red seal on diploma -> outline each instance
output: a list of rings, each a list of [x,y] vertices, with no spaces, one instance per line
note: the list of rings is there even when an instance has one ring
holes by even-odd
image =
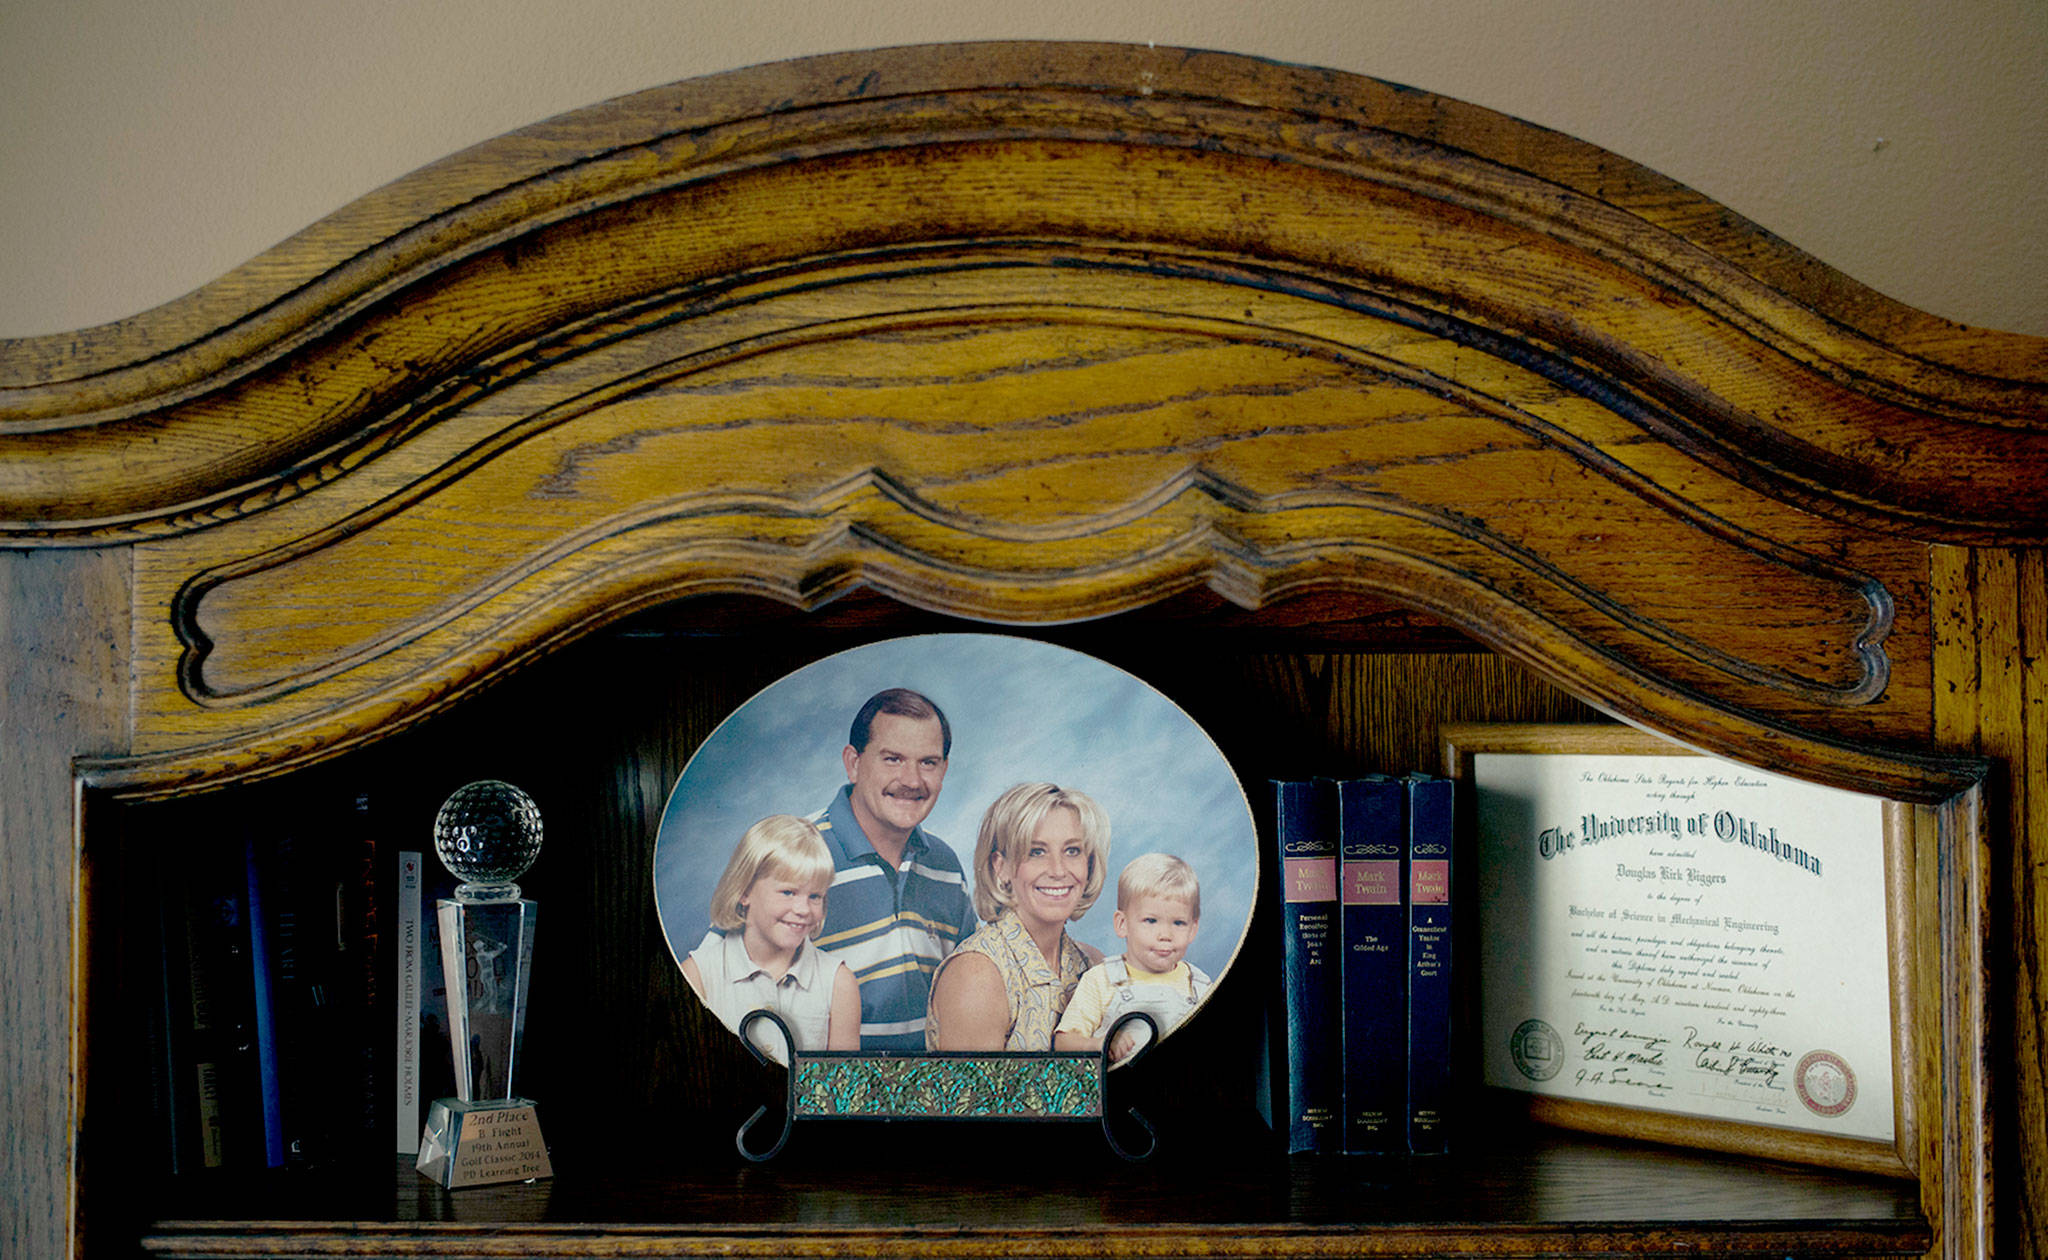
[[[1836,1117],[1850,1109],[1856,1099],[1857,1087],[1855,1075],[1844,1059],[1829,1050],[1814,1050],[1802,1057],[1793,1074],[1795,1089],[1800,1100],[1811,1112],[1824,1117]]]

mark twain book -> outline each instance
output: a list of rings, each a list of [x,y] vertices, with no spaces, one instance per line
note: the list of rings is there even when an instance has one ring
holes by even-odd
[[[1450,866],[1453,817],[1453,781],[1419,774],[1407,779],[1409,823],[1408,1143],[1415,1153],[1439,1153],[1448,1149],[1448,1113],[1452,1103],[1451,1042],[1452,990]]]
[[[1409,924],[1403,888],[1407,847],[1407,785],[1392,777],[1375,776],[1340,780],[1336,786],[1342,893],[1341,932],[1342,1016],[1342,1149],[1347,1153],[1393,1153],[1407,1150],[1408,1044],[1407,999]]]
[[[1341,998],[1338,956],[1338,859],[1332,784],[1324,781],[1275,781],[1275,825],[1281,869],[1283,1001],[1287,1072],[1285,1125],[1290,1153],[1333,1153],[1340,1149],[1340,1034],[1337,1021]]]

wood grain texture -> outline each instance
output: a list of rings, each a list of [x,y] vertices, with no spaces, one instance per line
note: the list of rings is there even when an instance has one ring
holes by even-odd
[[[234,1199],[246,1181],[194,1196],[143,1238],[146,1254],[191,1257],[344,1254],[626,1256],[676,1255],[866,1257],[896,1254],[907,1235],[918,1254],[946,1260],[980,1257],[1248,1257],[1600,1255],[1910,1255],[1928,1238],[1906,1187],[1874,1180],[1851,1183],[1783,1165],[1574,1140],[1517,1138],[1473,1155],[1400,1163],[1296,1161],[1294,1166],[1185,1160],[1122,1168],[1089,1146],[1085,1128],[1058,1140],[1021,1139],[1019,1153],[1035,1171],[998,1196],[973,1193],[944,1176],[890,1168],[849,1168],[814,1150],[765,1168],[618,1174],[427,1197],[409,1168],[383,1180],[367,1174],[349,1186],[282,1187],[268,1197],[264,1219],[244,1220]],[[602,1230],[574,1224],[579,1219],[609,1222]],[[1701,1231],[1702,1218],[1727,1222]],[[733,1219],[773,1223],[734,1227]]]
[[[413,242],[417,256],[485,235],[531,209],[558,209],[564,202],[543,197],[543,176],[584,166],[585,181],[570,187],[589,196],[656,167],[718,151],[702,138],[718,125],[745,118],[763,132],[777,120],[815,118],[847,103],[885,103],[906,113],[915,98],[998,90],[1045,97],[1099,95],[1115,106],[1159,101],[1163,115],[1200,103],[1232,103],[1273,117],[1305,136],[1327,119],[1488,159],[1508,169],[1538,174],[1566,192],[1612,204],[1709,254],[1727,258],[1799,307],[1937,364],[1981,371],[2038,351],[2038,341],[1965,329],[1890,301],[1669,179],[1571,137],[1416,89],[1314,68],[1183,49],[1065,43],[1054,45],[984,43],[960,46],[870,50],[753,67],[641,93],[546,121],[456,154],[339,211],[212,285],[156,310],[107,326],[25,341],[8,385],[112,371],[193,348],[206,334],[233,328],[262,345],[261,324],[290,327],[307,313],[289,304],[315,286],[356,294],[390,278],[404,256],[374,248],[423,223],[438,226],[444,237]],[[492,203],[492,195],[510,187],[529,190],[527,206]],[[968,102],[991,126],[1006,121],[1005,111]],[[479,202],[495,213],[463,218],[457,212]],[[358,258],[359,269],[327,278],[342,260]],[[245,358],[247,349],[230,347],[222,357]],[[670,137],[664,150],[649,137]]]
[[[772,284],[718,312],[610,324],[596,348],[531,368],[500,391],[450,404],[417,439],[267,513],[138,546],[142,630],[136,779],[172,784],[279,769],[444,706],[483,678],[632,612],[681,596],[748,592],[807,609],[862,588],[926,609],[1004,623],[1045,623],[1106,615],[1203,588],[1249,610],[1318,588],[1421,609],[1547,672],[1604,707],[1730,755],[1783,760],[1909,798],[1955,791],[1956,768],[1854,757],[1850,742],[1912,747],[1927,737],[1924,584],[1918,548],[1779,503],[1527,367],[1385,317],[1268,293],[1255,306],[1213,278],[1036,266],[998,252],[963,270],[912,274],[851,267],[802,287]],[[403,555],[395,580],[366,590],[358,576]]]
[[[943,610],[1013,620],[1063,619],[1116,611],[1199,577],[1252,602],[1296,579],[1314,550],[1371,538],[1386,557],[1429,551],[1446,577],[1523,570],[1525,587],[1559,586],[1561,599],[1618,620],[1709,667],[1822,704],[1862,704],[1886,691],[1895,600],[1874,576],[1764,535],[1751,521],[1759,501],[1727,486],[1699,485],[1691,502],[1660,493],[1656,454],[1618,449],[1638,435],[1580,407],[1572,433],[1516,402],[1545,387],[1503,369],[1482,393],[1417,366],[1430,348],[1410,347],[1402,360],[1352,353],[1272,327],[1176,328],[1156,313],[1128,307],[997,312],[917,313],[895,326],[870,318],[855,339],[819,318],[777,353],[754,348],[742,362],[651,366],[609,407],[579,392],[576,415],[537,414],[425,485],[268,554],[203,574],[179,594],[187,689],[202,703],[239,704],[330,674],[448,619],[446,593],[501,588],[585,552],[710,551],[749,556],[757,583],[797,600],[821,570],[867,567],[831,541],[858,534],[907,598]],[[391,598],[398,606],[342,621],[333,591],[375,554],[460,530],[475,540]],[[1631,572],[1682,568],[1720,587],[1642,585],[1617,595],[1616,550]],[[1811,646],[1790,668],[1760,661],[1759,646],[1788,624]],[[262,623],[262,607],[306,607],[306,621]],[[1776,593],[1768,606],[1744,598],[1763,585]]]
[[[0,1184],[7,1187],[8,1209],[0,1220],[0,1250],[9,1256],[73,1255],[84,1224],[74,1173],[85,1070],[76,1037],[81,1010],[82,938],[80,824],[70,766],[73,755],[114,752],[126,748],[127,558],[123,552],[77,554],[0,552],[0,642],[8,643],[11,666],[0,679],[0,723],[8,748],[0,760],[0,1015]]]
[[[2048,360],[2036,339],[1959,332],[1870,296],[1711,203],[1616,158],[1498,115],[1362,79],[1176,50],[1002,45],[829,57],[646,93],[540,125],[400,181],[192,301],[91,336],[29,339],[0,349],[0,527],[26,543],[157,534],[259,509],[402,439],[422,393],[465,393],[608,315],[766,275],[803,273],[858,259],[997,240],[1046,260],[1096,248],[1137,249],[1152,269],[1229,268],[1250,293],[1276,289],[1393,307],[1488,354],[1541,360],[1562,387],[1654,413],[1666,439],[1814,509],[1967,538],[2048,530],[2041,475]]]
[[[2048,1079],[2048,988],[2042,979],[2048,968],[2048,858],[2043,848],[2048,831],[2048,589],[2041,551],[1936,549],[1932,569],[1939,608],[1946,610],[1938,623],[1936,713],[1938,738],[1948,747],[1980,751],[2000,767],[1985,805],[1990,824],[1983,860],[2005,894],[1992,905],[1986,933],[2002,947],[1992,957],[1991,991],[2002,996],[1991,1009],[1981,1039],[1995,1089],[2006,1102],[1996,1112],[1998,1159],[1978,1192],[1995,1204],[1997,1253],[2027,1257],[2048,1255],[2048,1115],[2041,1102]]]

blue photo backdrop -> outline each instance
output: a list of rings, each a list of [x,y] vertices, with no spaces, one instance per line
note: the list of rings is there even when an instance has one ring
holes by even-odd
[[[980,634],[942,634],[895,639],[851,649],[800,669],[766,688],[720,725],[691,759],[669,798],[659,830],[654,865],[657,906],[670,947],[680,960],[707,930],[711,889],[742,832],[755,820],[773,813],[811,814],[825,807],[846,780],[841,755],[855,711],[876,691],[901,685],[926,694],[946,712],[954,742],[940,797],[924,825],[970,865],[981,815],[998,794],[1020,781],[1048,781],[1092,795],[1111,820],[1111,846],[1103,896],[1069,932],[1113,957],[1123,949],[1112,928],[1115,878],[1129,859],[1151,850],[1173,853],[1193,865],[1201,884],[1202,920],[1188,960],[1220,980],[1250,924],[1258,871],[1254,825],[1243,790],[1214,743],[1182,710],[1151,687],[1120,669],[1076,651],[1023,638]]]

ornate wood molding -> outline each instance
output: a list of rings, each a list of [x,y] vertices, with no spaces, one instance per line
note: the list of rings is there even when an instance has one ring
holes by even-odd
[[[1254,609],[1314,588],[1365,591],[1429,612],[1645,724],[1918,800],[1952,794],[1971,769],[1850,756],[1842,740],[1913,746],[1926,738],[1927,645],[1917,544],[1811,517],[1647,431],[1635,410],[1560,388],[1549,374],[1378,308],[1348,307],[1193,270],[1169,276],[1115,257],[962,247],[760,280],[585,323],[484,390],[428,391],[410,411],[410,434],[263,511],[138,546],[138,752],[188,758],[192,775],[311,755],[432,711],[495,671],[639,609],[692,593],[752,593],[807,608],[863,585],[917,607],[989,621],[1048,623],[1127,611],[1197,586]]]
[[[987,620],[1040,623],[1120,612],[1198,586],[1253,610],[1311,589],[1348,589],[1428,612],[1618,713],[1718,750],[1917,800],[1945,799],[1974,769],[1919,756],[1931,726],[1924,539],[2048,531],[2048,350],[2032,339],[1954,332],[1869,294],[1672,183],[1577,142],[1493,114],[1367,80],[1222,56],[1089,46],[991,45],[827,57],[665,88],[570,115],[482,146],[389,187],[191,299],[117,328],[8,345],[0,364],[0,537],[17,546],[135,544],[138,778],[162,785],[293,764],[433,711],[487,677],[630,611],[694,592],[756,593],[805,608],[862,585],[920,607]]]
[[[1269,291],[1378,312],[1545,373],[1559,387],[1602,402],[1732,477],[1831,516],[1946,540],[2048,536],[2048,353],[2040,340],[1960,330],[1877,297],[1686,189],[1587,145],[1472,107],[1369,80],[1221,55],[1105,46],[1021,44],[847,54],[751,70],[622,98],[479,146],[381,190],[188,299],[102,330],[0,344],[0,533],[17,546],[160,537],[239,516],[300,494],[418,436],[423,400],[485,397],[527,365],[641,308],[688,308],[750,283],[796,283],[850,264],[914,266],[961,243],[998,244],[1047,266],[1110,252],[1144,275],[1229,277],[1249,300]]]

